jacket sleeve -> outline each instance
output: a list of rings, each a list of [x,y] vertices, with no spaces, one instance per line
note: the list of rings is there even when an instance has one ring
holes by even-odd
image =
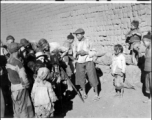
[[[47,86],[48,90],[49,96],[52,102],[54,102],[58,100],[58,99],[53,89],[51,84],[49,82]]]
[[[73,50],[73,57],[76,58],[77,50],[77,42],[75,40],[73,46],[72,52]]]
[[[27,76],[25,72],[25,70],[21,62],[19,62],[17,66],[17,71],[21,80],[22,85],[25,87],[27,87],[29,84],[29,80],[28,82]]]
[[[126,71],[126,60],[124,55],[122,55],[121,60],[122,68],[122,72],[125,73]]]

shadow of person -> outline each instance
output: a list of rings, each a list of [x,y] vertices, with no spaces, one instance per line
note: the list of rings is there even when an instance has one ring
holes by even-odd
[[[64,118],[65,117],[67,112],[72,110],[73,108],[73,101],[70,100],[72,99],[65,99],[63,98],[59,100],[55,103],[55,105],[54,109],[55,107],[54,118]]]
[[[67,88],[66,86],[61,84],[61,85],[56,87],[60,88],[58,87],[62,88],[60,90],[58,89],[54,92],[56,92],[59,99],[55,104],[55,107],[54,118],[63,118],[65,117],[67,112],[73,109],[73,103],[72,99],[74,99],[77,94],[75,90],[71,91],[67,91],[65,96],[64,94],[63,96],[64,90],[65,92]],[[71,78],[71,81],[73,85],[74,85],[77,90],[78,90],[78,86],[77,86],[73,83],[75,83],[75,75],[73,74]]]

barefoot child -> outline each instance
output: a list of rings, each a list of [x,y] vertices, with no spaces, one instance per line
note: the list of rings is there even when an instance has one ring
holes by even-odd
[[[145,58],[145,62],[144,69],[146,77],[145,76],[146,88],[146,94],[147,92],[150,96],[149,95],[149,100],[147,101],[151,102],[151,96],[152,92],[151,89],[152,91],[151,87],[152,89],[151,80],[151,34],[150,31],[147,35],[143,36],[143,42],[147,49],[146,48]],[[147,102],[146,100],[145,102]]]
[[[46,118],[53,117],[54,107],[54,103],[57,99],[57,98],[53,90],[51,83],[45,80],[49,79],[49,77],[50,71],[45,67],[41,67],[43,68],[39,68],[37,75],[37,78],[35,79],[35,83],[34,83],[31,95],[33,102],[35,110],[35,117],[38,118]]]
[[[123,47],[119,44],[118,44],[114,46],[114,54],[112,58],[112,67],[111,65],[112,69],[112,75],[114,78],[114,83],[115,89],[117,93],[116,95],[120,96],[123,91],[124,75],[125,75],[126,63],[125,57],[123,53]]]

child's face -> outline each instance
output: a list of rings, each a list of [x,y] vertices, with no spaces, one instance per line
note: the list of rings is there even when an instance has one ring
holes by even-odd
[[[67,40],[71,43],[73,43],[74,39],[69,39]]]
[[[151,44],[149,39],[145,38],[143,38],[143,42],[145,46],[146,47],[147,47]]]
[[[117,55],[119,55],[120,51],[119,49],[115,50],[114,49],[114,54]]]

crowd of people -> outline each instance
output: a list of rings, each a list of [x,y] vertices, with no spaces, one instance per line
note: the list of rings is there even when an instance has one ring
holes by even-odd
[[[99,91],[98,92],[99,79],[98,79],[95,65],[95,61],[99,55],[97,50],[93,47],[88,38],[85,37],[85,33],[84,29],[80,28],[73,33],[70,33],[67,37],[67,39],[62,46],[56,43],[50,43],[45,39],[41,39],[36,43],[32,43],[28,40],[24,38],[20,40],[20,43],[15,42],[15,38],[11,35],[7,36],[6,41],[6,46],[1,43],[0,47],[1,51],[0,65],[1,87],[1,117],[5,117],[5,108],[7,101],[7,94],[6,87],[10,89],[7,90],[11,92],[10,96],[12,101],[14,117],[19,118],[45,118],[54,117],[55,106],[56,102],[61,100],[64,96],[67,101],[75,89],[74,86],[76,86],[76,89],[81,91],[81,96],[83,100],[87,99],[86,86],[87,80],[94,89],[95,93],[93,100],[96,101],[100,100]],[[146,74],[146,80],[145,78],[146,87],[146,91],[149,95],[149,102],[151,99],[151,32],[149,32],[143,36],[138,28],[139,22],[134,20],[131,25],[131,29],[127,35],[126,33],[126,42],[129,43],[133,64],[138,65],[139,51],[139,44],[143,43],[146,48],[145,55],[145,59],[144,70]],[[111,74],[114,78],[113,82],[115,87],[116,92],[116,96],[122,97],[124,90],[125,86],[124,82],[125,82],[126,61],[125,56],[123,52],[123,46],[119,44],[114,46],[114,52],[112,58],[111,70],[112,70]],[[4,84],[7,78],[9,82],[5,84]],[[61,91],[61,86],[64,87]],[[76,38],[75,40],[74,34]],[[104,54],[99,56],[103,56]]]

